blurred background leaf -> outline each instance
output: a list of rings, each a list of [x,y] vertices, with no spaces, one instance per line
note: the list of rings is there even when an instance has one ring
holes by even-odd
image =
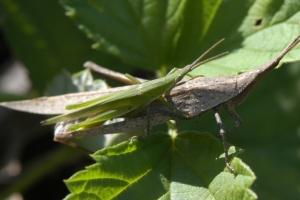
[[[43,93],[46,84],[51,81],[54,77],[64,69],[74,73],[82,69],[83,63],[88,60],[92,60],[102,65],[115,65],[117,69],[125,66],[129,69],[129,66],[121,62],[117,59],[105,53],[94,51],[91,47],[92,42],[81,32],[74,25],[71,20],[64,15],[64,11],[58,1],[46,0],[42,2],[37,0],[21,1],[23,0],[2,0],[2,4],[5,11],[2,27],[7,39],[10,44],[15,56],[22,61],[29,71],[30,78],[33,83],[34,88],[38,89],[40,93]]]

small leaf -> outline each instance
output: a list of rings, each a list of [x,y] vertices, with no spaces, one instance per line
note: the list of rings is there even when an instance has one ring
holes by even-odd
[[[51,96],[60,95],[68,93],[73,93],[78,92],[78,91],[77,87],[73,84],[71,77],[72,77],[70,73],[65,70],[63,70],[62,73],[61,73],[54,77],[54,78],[51,82],[47,84],[46,91],[47,89],[47,95]]]
[[[78,90],[78,92],[92,91],[96,91],[108,89],[108,86],[105,81],[101,80],[102,79],[94,80],[94,79],[89,69],[85,69],[87,70],[83,70],[73,75],[72,78],[73,84],[77,86]]]
[[[156,134],[150,135],[146,140],[138,141],[124,142],[118,145],[101,150],[97,152],[92,156],[97,163],[80,172],[76,173],[70,179],[65,181],[71,193],[66,199],[111,199],[115,198],[120,199],[162,199],[166,198],[173,199],[256,199],[256,195],[249,189],[255,179],[253,172],[240,159],[235,158],[231,161],[231,165],[235,168],[235,172],[231,174],[225,166],[224,158],[218,158],[223,152],[223,147],[221,142],[209,134],[192,132],[185,132],[173,137],[165,134]],[[241,150],[232,147],[237,154]]]

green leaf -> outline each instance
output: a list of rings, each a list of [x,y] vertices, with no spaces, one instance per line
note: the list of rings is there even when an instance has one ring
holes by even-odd
[[[165,67],[181,67],[190,63],[221,38],[226,38],[226,42],[215,50],[214,54],[229,50],[233,52],[230,55],[207,64],[194,71],[194,75],[201,75],[210,76],[234,74],[255,68],[278,55],[283,49],[299,32],[300,4],[299,0],[271,1],[259,0],[235,1],[231,0],[225,1],[218,0],[210,1],[162,1],[158,0],[138,1],[114,1],[96,0],[92,1],[78,0],[63,0],[68,15],[77,22],[79,28],[85,31],[87,35],[95,41],[94,47],[114,55],[129,63],[148,69],[157,69]],[[292,61],[299,60],[299,47],[287,56],[282,61]]]
[[[58,1],[48,0],[38,1],[40,0],[1,0],[4,12],[3,28],[6,38],[10,44],[14,53],[29,70],[29,74],[35,88],[41,93],[44,91],[46,84],[64,69],[70,72],[75,72],[81,70],[84,62],[88,60],[92,60],[105,66],[110,64],[115,66],[124,67],[122,63],[113,57],[107,54],[95,51],[90,47],[92,43],[87,37],[78,30],[71,20],[64,15],[64,11]],[[129,65],[125,65],[128,69]]]
[[[179,66],[171,62],[173,58],[182,54],[189,55],[185,48],[181,49],[179,54],[178,50],[184,46],[183,45],[187,47],[192,44],[194,45],[201,32],[201,26],[207,26],[205,19],[210,18],[214,15],[222,0],[197,2],[193,3],[190,1],[162,1],[158,0],[146,1],[106,1],[98,0],[94,1],[74,0],[62,0],[63,3],[68,11],[67,14],[78,23],[79,28],[85,31],[87,35],[96,42],[93,47],[110,53],[130,63],[149,69],[157,69],[163,66]],[[184,38],[186,28],[193,28],[189,32],[190,42]],[[197,19],[197,16],[192,16],[195,12],[199,13],[199,21],[190,22]],[[192,7],[194,13],[192,13],[185,7]],[[205,10],[205,12],[199,12],[199,10]],[[193,36],[197,33],[197,37]]]
[[[212,62],[205,66],[201,67],[194,71],[194,74],[203,74],[207,76],[224,75],[235,74],[253,69],[261,65],[278,56],[281,51],[299,34],[300,2],[296,0],[270,1],[259,0],[257,1],[239,1],[228,1],[227,3],[223,3],[215,17],[214,22],[210,28],[210,34],[217,32],[221,32],[217,35],[223,34],[227,41],[224,45],[224,50],[228,49],[231,53],[227,56]],[[300,47],[298,46],[286,56],[283,58],[281,62],[290,62],[299,60]],[[223,23],[226,27],[219,26]],[[235,13],[231,15],[227,13]]]
[[[98,162],[85,170],[77,173],[68,180],[65,181],[71,193],[66,199],[141,199],[182,199],[256,199],[256,195],[249,189],[255,179],[255,176],[248,166],[243,163],[240,159],[235,158],[231,161],[231,165],[235,168],[235,173],[230,173],[224,164],[223,151],[223,147],[221,142],[209,134],[192,132],[185,132],[173,137],[165,134],[154,134],[150,136],[145,140],[139,141],[124,142],[118,145],[101,150],[91,156]],[[231,156],[241,152],[232,146],[231,149]]]

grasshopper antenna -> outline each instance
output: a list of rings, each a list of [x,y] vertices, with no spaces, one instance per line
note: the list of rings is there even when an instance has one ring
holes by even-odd
[[[207,59],[199,63],[197,63],[191,67],[191,71],[192,70],[196,68],[200,65],[202,65],[206,63],[221,57],[228,54],[230,52],[226,51],[228,52],[224,52],[213,57]]]
[[[199,57],[191,64],[191,66],[190,70],[194,69],[196,64],[198,66],[197,64],[199,61],[200,60],[204,57],[212,50],[218,46],[219,44],[225,40],[225,38],[222,39],[212,46],[207,50]]]
[[[287,46],[277,58],[277,60],[280,60],[293,48],[300,42],[299,37],[300,39],[300,33],[291,43],[289,46]]]

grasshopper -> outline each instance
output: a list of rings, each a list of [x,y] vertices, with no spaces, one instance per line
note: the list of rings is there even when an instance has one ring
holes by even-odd
[[[242,125],[242,120],[235,111],[234,108],[244,102],[247,96],[255,85],[267,74],[278,65],[282,58],[300,42],[300,35],[298,35],[280,54],[279,56],[253,70],[237,75],[230,76],[208,77],[199,77],[179,82],[172,90],[164,95],[166,101],[182,113],[186,113],[188,115],[182,115],[169,109],[164,109],[160,106],[150,104],[149,108],[152,113],[157,113],[161,115],[150,115],[151,126],[154,126],[160,123],[163,123],[172,118],[187,120],[198,116],[210,110],[213,110],[215,114],[215,118],[220,130],[220,135],[223,141],[225,156],[225,161],[226,167],[231,171],[235,170],[230,166],[226,140],[226,134],[234,130]],[[115,124],[116,127],[120,125],[122,130],[127,132],[136,130],[134,128],[141,129],[146,127],[146,117],[139,117],[119,124]],[[226,131],[219,112],[223,106],[235,121],[236,125],[232,128]],[[82,134],[86,135],[98,133],[96,129],[92,129],[87,132],[65,132],[63,137],[67,136],[70,137],[77,136]],[[104,134],[111,127],[107,126],[108,127],[99,127],[98,131]],[[132,125],[140,124],[136,127]]]
[[[197,77],[190,79],[185,79],[180,81],[168,92],[163,95],[166,101],[179,111],[188,115],[182,115],[177,113],[157,100],[151,101],[149,105],[151,113],[135,117],[124,121],[92,128],[88,129],[71,131],[63,124],[59,124],[55,134],[54,140],[64,143],[67,139],[79,136],[83,136],[114,133],[119,132],[131,132],[147,128],[147,125],[151,127],[166,122],[172,118],[182,119],[186,120],[199,116],[204,113],[211,110],[215,111],[215,117],[220,130],[220,134],[223,140],[226,167],[233,171],[233,169],[229,164],[226,140],[226,134],[232,131],[242,125],[242,121],[234,109],[234,108],[242,103],[255,85],[269,72],[278,65],[281,59],[300,42],[300,35],[298,35],[276,58],[257,68],[241,74],[230,76],[208,77]],[[101,97],[111,93],[126,90],[133,86],[124,86],[103,91],[89,92],[78,94],[70,94],[62,96],[43,98],[39,98],[34,100],[29,100],[13,102],[4,102],[0,105],[19,110],[43,114],[58,114],[65,113],[65,105],[73,102],[77,100],[82,101],[100,96]],[[221,119],[219,111],[223,106],[227,112],[232,116],[236,123],[234,127],[226,131]],[[50,108],[53,103],[55,107],[46,113],[42,112],[42,108],[49,104]],[[56,103],[66,102],[60,106]],[[86,65],[92,65],[91,63]]]
[[[82,122],[74,124],[67,129],[72,130],[81,130],[96,127],[102,125],[105,121],[123,116],[129,113],[133,116],[149,105],[153,100],[158,99],[165,101],[161,96],[172,89],[176,83],[182,80],[185,75],[194,69],[205,63],[227,54],[227,52],[218,55],[203,61],[198,62],[225,39],[222,39],[214,45],[191,64],[181,69],[174,68],[164,77],[149,81],[143,82],[127,74],[126,76],[134,82],[138,84],[132,86],[126,90],[110,94],[81,103],[67,106],[67,109],[77,109],[77,110],[58,116],[49,119],[41,122],[44,126],[45,125],[82,118],[89,117]],[[145,132],[145,136],[149,135]]]

